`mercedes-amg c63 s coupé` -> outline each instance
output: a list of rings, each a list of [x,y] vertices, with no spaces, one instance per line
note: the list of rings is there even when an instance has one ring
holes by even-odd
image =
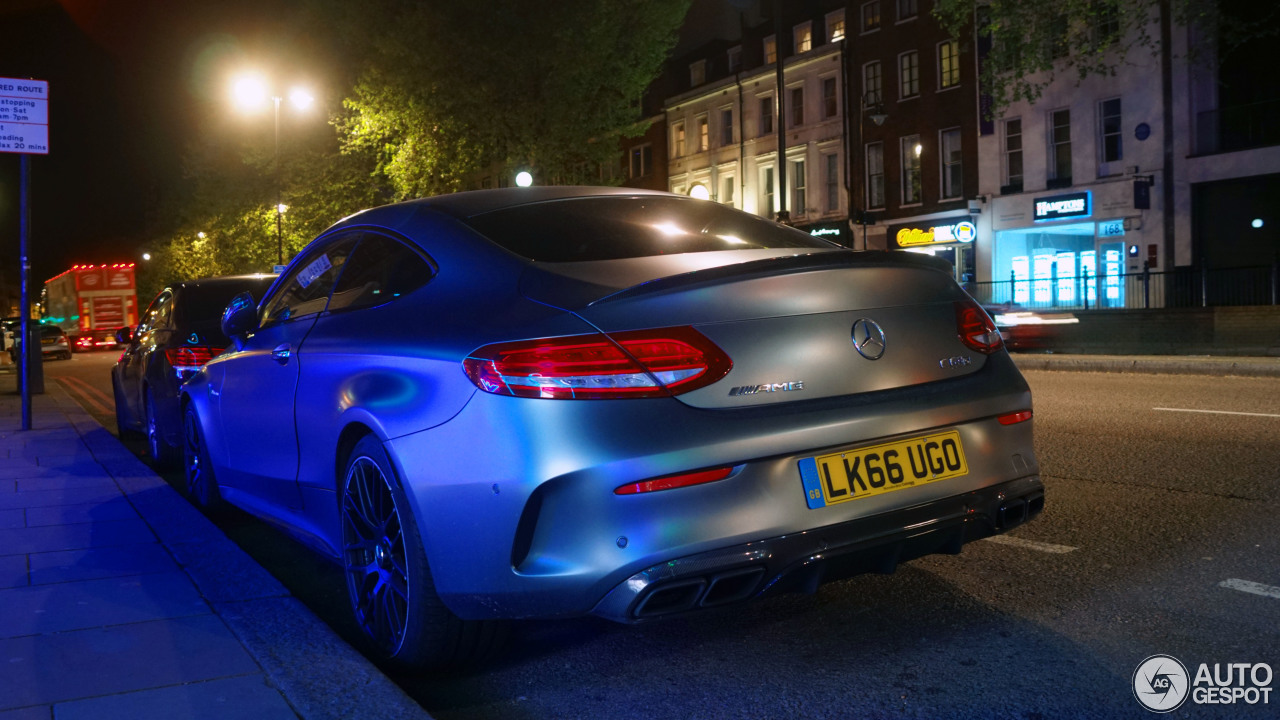
[[[900,562],[932,553],[957,553],[965,543],[1013,528],[1042,510],[1044,494],[1032,442],[1032,397],[990,318],[954,281],[946,263],[915,253],[854,251],[716,203],[662,193],[619,189],[546,187],[460,193],[366,210],[334,224],[296,257],[259,303],[240,295],[227,308],[222,324],[233,344],[182,386],[186,487],[197,504],[231,503],[286,528],[342,566],[354,616],[374,657],[393,664],[428,667],[490,653],[505,619],[593,615],[628,623],[688,614],[868,571],[889,572]]]

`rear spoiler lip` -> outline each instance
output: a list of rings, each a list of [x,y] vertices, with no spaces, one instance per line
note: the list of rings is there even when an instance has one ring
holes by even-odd
[[[845,267],[912,267],[932,270],[951,275],[953,266],[943,259],[919,253],[896,251],[827,251],[756,260],[687,272],[646,281],[601,297],[587,304],[588,308],[607,303],[641,296],[658,294],[701,285],[712,285],[728,280],[797,273],[818,269]]]

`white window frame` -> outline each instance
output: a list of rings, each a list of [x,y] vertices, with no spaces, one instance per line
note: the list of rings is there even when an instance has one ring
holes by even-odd
[[[730,73],[736,73],[742,70],[742,48],[740,45],[729,48],[727,52],[728,69]]]
[[[918,0],[895,0],[895,6],[896,22],[899,23],[910,21],[916,19],[919,15],[919,5]],[[904,11],[911,13],[904,15]]]
[[[883,209],[887,206],[884,157],[884,144],[881,140],[864,144],[864,159],[865,201],[868,209]],[[879,181],[879,203],[876,203],[872,191],[877,177]],[[878,169],[873,167],[869,159],[873,156],[872,147],[878,151],[874,154],[878,157]],[[879,170],[877,172],[872,172],[874,168]]]
[[[798,55],[812,50],[814,46],[812,27],[812,21],[806,21],[793,27],[793,44],[794,54]]]
[[[823,183],[824,209],[827,214],[837,214],[841,209],[841,179],[842,171],[839,152],[825,152],[820,154],[821,160],[821,169],[823,173]]]
[[[898,59],[899,100],[904,100],[918,98],[920,94],[920,75],[919,50],[910,50],[899,54]],[[914,87],[914,92],[907,93],[907,74],[904,70],[904,60],[909,57],[913,58],[913,66],[911,70],[911,82]]]
[[[721,172],[718,179],[720,193],[716,197],[717,201],[723,204],[737,208],[736,178],[735,174]],[[727,188],[728,199],[725,198]]]
[[[958,41],[950,39],[938,43],[936,52],[938,84],[938,91],[952,90],[961,86],[961,76],[960,53]],[[954,77],[954,82],[950,84],[944,84],[947,76],[944,66],[944,48],[952,48],[951,61],[953,68],[951,73]]]
[[[787,87],[787,96],[788,102],[787,113],[788,127],[792,129],[801,127],[805,125],[805,92],[804,83],[793,85]],[[796,94],[799,93],[799,103],[796,102]],[[797,110],[799,114],[797,118]]]
[[[1065,176],[1059,166],[1058,157],[1059,146],[1067,146],[1068,163],[1071,164],[1072,145],[1070,107],[1051,109],[1047,114],[1047,131],[1046,136],[1049,146],[1048,170],[1050,174],[1048,179],[1057,180],[1074,179],[1074,167],[1069,167]],[[1060,141],[1057,132],[1059,126],[1055,124],[1055,115],[1061,112],[1067,112],[1066,141]]]
[[[786,158],[789,164],[788,175],[790,180],[789,187],[792,217],[799,217],[807,214],[808,184],[808,169],[807,158],[804,154]]]
[[[883,24],[883,17],[881,0],[870,0],[861,4],[859,8],[859,15],[858,19],[860,34],[867,34],[879,31]],[[866,22],[867,16],[867,11],[871,6],[875,6],[875,12],[876,22],[874,26],[868,27]]]
[[[879,104],[884,102],[884,94],[883,65],[881,60],[875,60],[864,63],[862,70],[862,86],[864,103],[875,104]],[[868,88],[869,82],[868,70],[874,66],[876,68],[875,79],[875,86],[874,90]],[[870,97],[874,92],[875,98]]]
[[[821,111],[820,115],[822,120],[826,120],[840,117],[840,107],[841,109],[839,79],[833,74],[820,77],[819,80]],[[828,81],[833,91],[834,106],[831,113],[828,113],[828,96],[826,92],[828,87]]]
[[[921,179],[923,150],[918,155],[914,149],[916,145],[922,145],[919,134],[913,134],[900,137],[899,143],[900,149],[900,200],[899,207],[917,206],[923,204],[923,184]],[[908,200],[908,190],[911,186],[910,181],[913,170],[917,180],[914,187],[918,188],[919,196]],[[914,158],[914,162],[908,161]]]
[[[734,139],[736,137],[734,125],[734,112],[732,106],[726,106],[719,108],[720,142],[722,147],[727,147],[735,144]]]
[[[706,152],[710,149],[710,121],[708,113],[701,113],[696,116],[694,121],[696,130],[695,147],[697,153]]]
[[[679,120],[672,124],[671,144],[670,157],[675,158],[683,157],[685,153],[687,140],[686,125],[684,120]]]
[[[846,21],[844,8],[827,13],[824,23],[824,38],[827,43],[835,43],[846,38],[848,34],[848,27]],[[839,30],[835,30],[838,24]]]
[[[777,61],[777,44],[775,35],[770,35],[762,40],[763,57],[764,65],[772,64]],[[770,54],[774,54],[774,59],[770,59]]]
[[[1011,173],[1009,159],[1016,153],[1020,166],[1020,173],[1016,176],[1018,185],[1025,187],[1025,144],[1023,140],[1024,134],[1024,129],[1021,117],[1006,118],[1002,123],[1001,144],[1003,177],[1004,181],[1001,185],[1008,186],[1014,185],[1014,177]],[[1017,149],[1009,149],[1009,139],[1016,136],[1018,144]],[[1018,133],[1010,135],[1009,130],[1009,124],[1017,122]]]
[[[940,201],[959,199],[964,196],[963,181],[964,174],[963,157],[963,133],[961,127],[953,127],[940,130],[938,134],[939,162],[940,177],[939,179]],[[959,167],[960,177],[958,182],[949,195],[948,190],[949,172],[952,167]],[[954,159],[948,156],[947,140],[949,136],[954,138],[957,145]]]
[[[759,180],[757,198],[757,215],[769,219],[776,217],[778,210],[776,170],[775,166],[771,163],[759,165],[757,173]]]
[[[652,143],[644,143],[630,148],[628,162],[629,178],[634,179],[645,177],[652,173]],[[637,162],[637,157],[640,168],[639,174],[635,173]],[[645,150],[649,150],[648,157],[648,162],[645,161]]]
[[[1120,163],[1124,161],[1123,134],[1123,99],[1119,96],[1101,99],[1097,104],[1099,176],[1114,174],[1108,166],[1114,163]],[[1104,115],[1104,105],[1113,101],[1119,103],[1119,113],[1116,117],[1118,126],[1114,132],[1108,133],[1106,129],[1106,119],[1111,116]],[[1106,139],[1111,136],[1117,137],[1118,156],[1113,159],[1107,160]]]
[[[776,125],[777,119],[776,114],[777,104],[773,94],[769,93],[763,95],[757,96],[757,107],[759,111],[759,115],[757,118],[757,137],[763,137],[774,134],[777,129]],[[765,117],[769,118],[769,128],[765,127]]]

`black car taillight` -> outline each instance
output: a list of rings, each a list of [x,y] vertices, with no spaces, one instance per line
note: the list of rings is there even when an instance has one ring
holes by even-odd
[[[170,366],[173,367],[179,379],[184,380],[197,371],[205,364],[222,352],[223,348],[218,348],[203,346],[184,346],[182,347],[165,349],[165,354]]]
[[[600,399],[661,397],[679,394],[710,385],[727,375],[733,362],[720,348],[690,326],[659,329],[563,337],[495,344],[479,348],[463,361],[464,371],[477,387],[487,392],[512,396],[563,399]]]
[[[968,347],[984,354],[991,354],[999,350],[1004,345],[999,331],[990,317],[974,300],[955,301],[958,338]]]

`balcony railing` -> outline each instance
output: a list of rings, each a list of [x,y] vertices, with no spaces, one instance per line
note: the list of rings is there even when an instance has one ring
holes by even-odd
[[[1280,99],[1229,107],[1199,113],[1197,117],[1195,154],[1200,155],[1235,151],[1276,145],[1280,145]]]
[[[1273,265],[1218,269],[1184,268],[1168,272],[1144,272],[1114,275],[1062,276],[1055,274],[1046,277],[986,282],[969,282],[965,289],[983,305],[1004,305],[1035,310],[1054,309],[1072,310],[1235,306],[1280,304],[1280,264]]]

